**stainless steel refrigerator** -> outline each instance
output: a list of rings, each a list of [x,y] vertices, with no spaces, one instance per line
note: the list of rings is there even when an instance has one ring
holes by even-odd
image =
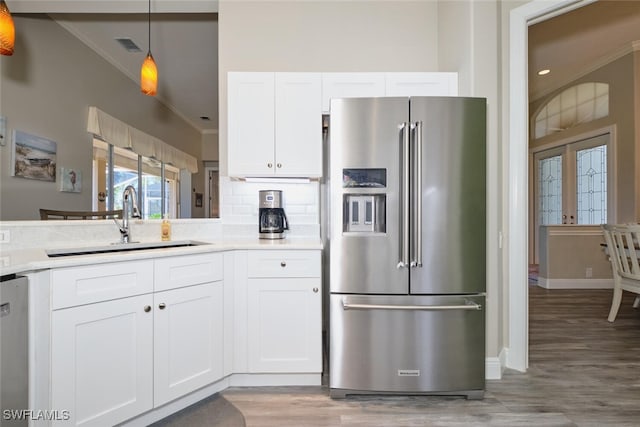
[[[330,329],[329,374],[330,395],[335,398],[362,393],[403,394],[450,394],[482,399],[485,386],[485,339],[486,149],[486,99],[477,98],[445,97],[413,97],[409,98],[360,98],[332,100],[329,125],[330,187]]]

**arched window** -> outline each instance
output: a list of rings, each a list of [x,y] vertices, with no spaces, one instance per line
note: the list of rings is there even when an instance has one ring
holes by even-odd
[[[558,132],[607,116],[609,112],[609,85],[605,83],[588,82],[579,84],[566,89],[546,103],[540,110],[534,120],[534,138],[537,139]]]

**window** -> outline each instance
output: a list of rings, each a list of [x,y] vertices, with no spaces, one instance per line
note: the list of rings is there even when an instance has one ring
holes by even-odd
[[[127,185],[131,185],[135,188],[138,196],[139,208],[144,219],[160,219],[165,214],[170,218],[177,218],[178,206],[179,170],[171,165],[165,164],[154,159],[138,155],[130,150],[116,147],[94,138],[93,205],[94,210],[122,209],[122,194]],[[113,158],[113,166],[109,162],[109,158]]]
[[[588,82],[576,85],[568,88],[553,98],[541,108],[534,120],[533,134],[536,139],[603,117],[609,116],[609,86],[605,83]]]

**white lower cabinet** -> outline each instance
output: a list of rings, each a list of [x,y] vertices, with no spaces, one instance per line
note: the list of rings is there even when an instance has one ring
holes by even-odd
[[[253,373],[322,373],[322,299],[320,265],[320,250],[257,250],[248,252],[247,307],[248,372]]]
[[[212,283],[156,293],[154,299],[154,406],[159,406],[215,381],[223,377],[223,289],[222,282]]]
[[[59,425],[102,426],[118,424],[223,378],[224,311],[224,287],[215,274],[214,280],[207,283],[193,283],[186,281],[181,288],[56,309],[51,314],[51,408],[69,411],[70,419],[60,421]],[[56,292],[68,293],[73,286],[57,286],[70,280],[80,283],[90,279],[103,286],[108,278],[100,280],[95,266],[58,270],[52,281],[53,300],[61,300]],[[193,264],[192,256],[174,257],[171,264]],[[104,266],[109,273],[119,265],[115,263]],[[158,259],[156,263],[166,263],[166,260]],[[117,288],[119,283],[113,281],[113,288]]]
[[[249,278],[248,283],[248,355],[249,373],[314,373],[322,371],[321,330],[321,295],[319,278]]]
[[[70,419],[53,423],[55,425],[100,426],[113,425],[151,409],[153,405],[153,330],[152,295],[148,294],[54,311],[52,317],[52,409],[69,411]]]

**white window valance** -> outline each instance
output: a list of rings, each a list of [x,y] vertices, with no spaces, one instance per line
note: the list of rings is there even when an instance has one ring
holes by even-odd
[[[143,132],[113,117],[94,106],[90,106],[88,116],[87,131],[106,142],[116,146],[129,149],[137,154],[170,164],[180,169],[186,169],[192,173],[196,173],[198,169],[196,158],[168,144],[157,138]]]

